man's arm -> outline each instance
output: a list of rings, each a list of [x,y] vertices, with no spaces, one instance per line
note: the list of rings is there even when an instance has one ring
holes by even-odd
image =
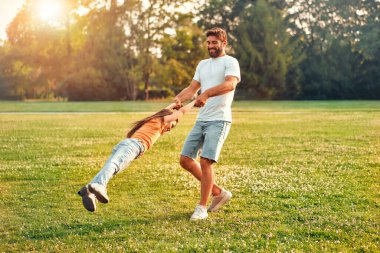
[[[189,86],[184,89],[174,98],[174,102],[178,105],[181,105],[182,103],[183,102],[192,99],[193,97],[200,88],[201,86],[201,84],[197,81],[193,79],[189,85]]]
[[[234,76],[226,76],[224,82],[212,88],[208,89],[199,95],[195,101],[195,105],[196,107],[200,107],[204,106],[208,98],[211,97],[222,95],[234,90],[235,89],[238,82],[238,78]]]
[[[173,114],[165,116],[164,117],[164,121],[165,123],[177,120],[183,116],[184,114],[188,112],[193,108],[195,101],[193,101],[191,102],[185,106],[181,107],[177,112],[176,110]]]

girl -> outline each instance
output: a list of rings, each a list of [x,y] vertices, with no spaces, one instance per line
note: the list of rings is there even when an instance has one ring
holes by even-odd
[[[179,119],[194,106],[194,101],[176,111],[172,111],[177,105],[173,103],[164,109],[152,115],[134,123],[132,129],[127,134],[127,138],[123,140],[113,148],[111,155],[103,167],[90,183],[80,189],[78,193],[82,198],[83,205],[87,210],[92,212],[96,210],[96,199],[102,203],[108,203],[109,199],[106,188],[107,184],[112,177],[122,171],[135,159],[136,159],[149,149],[157,140],[161,135],[175,127]]]

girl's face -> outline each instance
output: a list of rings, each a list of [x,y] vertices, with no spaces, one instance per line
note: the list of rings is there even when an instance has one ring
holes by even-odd
[[[169,131],[177,125],[177,121],[170,121],[172,122],[165,123],[164,128],[164,132],[168,132]]]

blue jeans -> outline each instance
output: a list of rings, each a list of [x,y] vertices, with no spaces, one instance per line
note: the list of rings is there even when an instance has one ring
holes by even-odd
[[[200,154],[200,157],[206,158],[215,162],[217,162],[223,145],[228,135],[231,126],[231,122],[223,121],[197,121],[188,136],[181,151],[181,155],[189,157],[193,159],[197,158],[198,154]]]
[[[97,183],[106,186],[111,178],[115,175],[122,171],[135,159],[142,155],[144,151],[144,147],[141,142],[137,139],[131,138],[127,138],[120,142],[113,148],[111,156],[108,159],[103,167],[93,179],[90,183]]]

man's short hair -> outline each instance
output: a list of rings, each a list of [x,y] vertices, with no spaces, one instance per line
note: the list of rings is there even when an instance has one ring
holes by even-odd
[[[214,27],[214,28],[207,30],[206,35],[206,37],[213,36],[217,37],[217,38],[223,42],[227,42],[227,36],[226,31],[221,28],[217,27]]]

